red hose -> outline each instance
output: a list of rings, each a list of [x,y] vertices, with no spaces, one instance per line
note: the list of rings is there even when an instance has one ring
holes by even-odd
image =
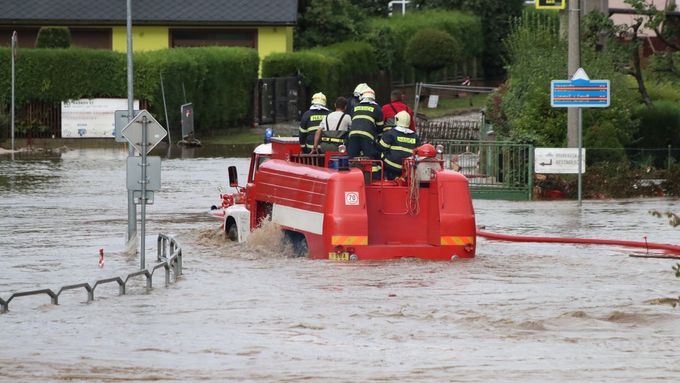
[[[477,235],[488,239],[515,242],[532,242],[555,243],[585,244],[600,245],[610,245],[648,249],[663,250],[674,253],[680,254],[680,246],[676,245],[645,242],[617,240],[596,239],[586,238],[552,237],[521,236],[502,234],[487,232],[477,229]]]

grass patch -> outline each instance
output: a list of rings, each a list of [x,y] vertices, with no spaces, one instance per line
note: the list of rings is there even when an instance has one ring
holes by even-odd
[[[419,107],[418,112],[424,114],[430,118],[434,118],[459,114],[471,111],[479,111],[479,109],[485,106],[488,95],[486,94],[471,94],[470,96],[462,97],[440,98],[437,108],[432,109],[428,108],[426,103],[422,103]]]

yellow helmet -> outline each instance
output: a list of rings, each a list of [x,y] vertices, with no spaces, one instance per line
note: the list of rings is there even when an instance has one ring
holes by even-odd
[[[408,112],[406,111],[400,111],[395,115],[396,125],[403,128],[409,128],[410,124],[411,118]]]
[[[355,88],[353,94],[356,97],[360,97],[364,90],[364,89],[368,87],[369,86],[365,83],[359,83]]]
[[[319,92],[317,93],[315,93],[312,97],[311,103],[314,104],[318,105],[325,106],[327,101],[326,97],[323,93]]]
[[[362,91],[360,99],[362,100],[366,99],[370,99],[375,100],[375,93],[373,89],[368,86],[366,86]]]

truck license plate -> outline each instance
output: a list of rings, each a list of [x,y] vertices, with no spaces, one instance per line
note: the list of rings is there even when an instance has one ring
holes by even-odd
[[[349,261],[349,253],[347,252],[343,252],[339,253],[335,252],[329,252],[329,260],[340,261]]]

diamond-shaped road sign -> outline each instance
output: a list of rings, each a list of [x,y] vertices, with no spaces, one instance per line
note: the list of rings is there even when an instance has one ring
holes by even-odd
[[[146,153],[147,155],[167,134],[167,132],[161,124],[146,110],[141,110],[121,131],[122,136],[140,153],[142,153],[142,142],[144,121],[146,121],[147,134]]]

